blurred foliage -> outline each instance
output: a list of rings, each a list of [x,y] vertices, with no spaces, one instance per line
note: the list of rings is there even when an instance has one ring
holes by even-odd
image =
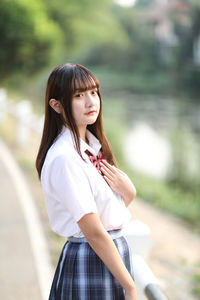
[[[49,63],[54,55],[59,51],[59,45],[62,39],[62,33],[59,29],[56,23],[49,19],[48,18],[42,0],[32,0],[28,1],[22,0],[0,0],[0,34],[1,38],[0,55],[0,80],[7,78],[13,74],[20,73],[28,73],[30,74],[35,72]]]
[[[152,15],[150,3],[156,5],[156,1],[148,1],[148,6],[146,1],[138,1],[134,7],[126,8],[113,5],[113,13],[126,34],[126,39],[123,45],[116,46],[117,36],[109,42],[91,45],[90,51],[82,62],[90,65],[103,66],[117,72],[128,73],[134,76],[133,86],[141,77],[142,87],[135,91],[142,93],[149,89],[149,81],[154,82],[155,90],[170,94],[178,94],[185,97],[189,95],[197,98],[200,88],[200,62],[196,62],[194,56],[194,50],[199,41],[200,31],[200,8],[199,3],[192,1],[186,1],[188,5],[185,10],[181,7],[181,3],[184,7],[184,2],[180,2],[180,7],[169,8],[168,13],[165,12],[166,23],[171,25],[171,31],[169,40],[157,36],[157,28],[163,13],[154,20],[148,20],[148,14]],[[160,79],[160,75],[169,83],[166,87]],[[172,35],[176,41],[171,42]],[[151,85],[149,92],[152,92]],[[165,74],[164,78],[161,74]]]
[[[105,44],[97,44],[91,45],[90,55],[86,59],[86,63],[93,65],[104,65],[113,69],[117,71],[133,72],[141,71],[150,72],[158,67],[159,62],[156,56],[156,44],[155,35],[151,27],[147,26],[144,21],[142,15],[142,11],[133,7],[128,9],[113,5],[113,12],[116,18],[123,29],[126,35],[127,39],[116,48],[116,42],[121,39],[119,35]]]
[[[116,33],[120,38],[121,43],[125,41],[125,37],[110,8],[111,0],[93,1],[95,0],[85,0],[81,1],[75,0],[68,0],[67,3],[63,0],[56,2],[52,0],[43,0],[46,5],[49,17],[55,22],[57,23],[64,34],[64,47],[65,45],[63,56],[65,57],[75,52],[82,57],[86,51],[87,53],[87,45],[93,45],[96,43],[106,43],[110,41]],[[70,53],[65,52],[66,48],[68,52]]]
[[[91,65],[91,68],[96,75],[100,80],[103,92],[108,96],[114,98],[117,96],[119,99],[119,95],[124,98],[128,92],[133,98],[133,95],[145,94],[147,95],[151,94],[154,95],[158,94],[159,95],[166,93],[169,89],[171,84],[171,78],[164,71],[156,72],[153,77],[148,72],[144,72],[140,71],[134,73],[132,72],[116,72],[115,70],[109,69],[106,67],[97,66],[93,67]]]
[[[84,53],[88,51],[87,47],[92,44],[110,41],[114,35],[118,34],[120,37],[120,41],[124,41],[126,37],[113,16],[110,7],[111,0],[95,1],[90,0],[78,1],[74,1],[70,0],[66,2],[62,0],[58,2],[42,0],[31,1],[19,0],[2,0],[0,3],[0,31],[1,37],[0,60],[1,65],[0,72],[0,79],[3,80],[18,76],[18,81],[26,80],[27,73],[31,75],[42,70],[46,66],[50,66],[61,63],[67,60],[70,55],[74,55],[78,52],[78,56],[84,56]]]
[[[135,6],[128,8],[122,7],[110,0],[85,0],[81,1],[75,0],[61,1],[45,0],[0,0],[0,32],[1,36],[0,59],[0,78],[5,84],[25,90],[32,95],[40,112],[41,108],[40,101],[44,92],[45,82],[50,70],[55,65],[67,61],[77,62],[85,64],[99,77],[104,91],[109,99],[115,99],[115,95],[125,91],[131,94],[178,94],[190,100],[189,94],[199,101],[197,96],[200,91],[200,67],[194,60],[194,48],[200,36],[200,5],[194,0],[183,1],[188,5],[184,12],[175,9],[166,15],[167,20],[172,23],[172,30],[176,37],[176,44],[167,45],[157,37],[155,29],[158,21],[151,21],[146,17],[156,1],[138,0]],[[187,165],[185,158],[192,143],[186,131],[181,131],[179,127],[174,129],[171,138],[174,151],[174,166],[167,183],[157,183],[143,178],[138,174],[135,178],[142,178],[137,184],[140,195],[150,201],[154,201],[161,207],[167,208],[192,221],[198,218],[198,180],[194,178]],[[115,150],[119,165],[124,164],[119,140],[119,136],[124,134],[125,128],[120,119],[126,97],[122,98],[121,106],[112,106],[111,110],[107,107],[104,112],[108,112],[105,121],[107,135]],[[118,117],[117,122],[112,118],[112,125],[108,116],[112,109]],[[163,48],[169,59],[164,59],[160,53]],[[180,209],[179,200],[183,204]],[[155,189],[150,189],[152,184]]]
[[[121,105],[116,105],[110,104],[114,102],[103,103],[103,113],[104,117],[103,119],[105,130],[106,135],[108,139],[111,144],[112,149],[114,149],[114,153],[116,158],[117,164],[119,166],[123,164],[124,160],[123,156],[122,137],[125,136],[127,130],[125,125],[123,121],[123,102],[121,102]]]
[[[171,34],[175,36],[176,42],[172,44],[157,36],[157,28],[162,17],[158,16],[150,17],[158,4],[155,0],[138,0],[134,6],[129,8],[120,6],[110,0],[85,0],[81,1],[73,0],[55,2],[51,0],[32,0],[28,1],[22,0],[1,0],[0,5],[0,32],[1,36],[0,59],[1,66],[0,71],[1,80],[17,75],[17,81],[28,82],[27,74],[32,75],[46,67],[51,68],[55,65],[67,61],[77,62],[94,67],[103,67],[114,72],[120,72],[122,76],[121,88],[126,88],[127,84],[137,93],[152,92],[180,94],[185,97],[189,95],[196,98],[200,90],[200,63],[194,61],[194,50],[199,41],[200,31],[200,6],[196,0],[179,1],[177,5],[168,9],[162,16],[171,24]],[[130,74],[131,80],[126,76],[122,74]]]
[[[85,64],[90,67],[97,75],[102,83],[102,87],[107,99],[115,101],[115,96],[121,92],[126,93],[119,105],[112,105],[111,109],[105,104],[105,118],[106,132],[115,150],[119,164],[124,164],[118,135],[123,135],[125,131],[123,123],[117,121],[124,118],[121,113],[128,94],[163,94],[172,93],[186,95],[196,95],[200,90],[199,66],[195,64],[193,56],[194,46],[200,34],[200,5],[194,0],[184,1],[188,6],[184,12],[178,9],[170,10],[165,16],[172,25],[173,32],[176,36],[177,42],[169,46],[159,40],[156,34],[156,27],[159,21],[150,21],[147,16],[152,9],[152,5],[157,3],[153,0],[149,1],[141,0],[137,1],[135,6],[128,8],[119,6],[111,0],[85,0],[81,1],[73,0],[55,2],[51,0],[32,0],[28,1],[22,0],[1,0],[0,5],[0,29],[1,36],[0,59],[0,78],[9,84],[30,92],[35,100],[37,109],[41,112],[41,94],[44,93],[45,82],[51,66],[66,61],[73,61]],[[194,191],[194,203],[191,207],[190,219],[195,219],[196,196],[199,178],[193,176],[186,162],[186,155],[188,160],[188,154],[193,143],[189,138],[188,132],[182,130],[180,136],[180,126],[172,131],[171,138],[174,154],[174,164],[167,183],[174,188],[173,197],[185,199],[181,192]],[[169,202],[171,192],[163,186],[159,188],[155,187],[154,194],[150,193],[148,188],[143,186],[140,193],[149,200],[154,199],[160,203]],[[164,47],[169,59],[163,59],[161,52]],[[186,214],[177,206],[174,211],[179,210],[179,214]],[[111,123],[109,118],[112,113],[116,117]],[[32,75],[40,71],[39,75],[33,79]],[[185,200],[185,207],[188,207],[188,201]]]
[[[188,192],[195,193],[200,195],[200,184],[199,186],[200,178],[199,168],[200,166],[200,159],[199,155],[200,151],[200,147],[190,127],[182,124],[180,127],[175,127],[171,129],[169,136],[171,143],[172,154],[173,160],[172,164],[171,169],[168,175],[168,181],[172,186],[176,186],[181,187],[182,191]]]
[[[176,80],[177,88],[187,90],[190,94],[195,96],[199,93],[200,81],[200,64],[196,65],[194,61],[194,54],[195,44],[199,41],[200,33],[200,6],[198,2],[193,0],[187,2],[191,4],[188,14],[182,15],[179,13],[172,13],[172,19],[174,27],[174,32],[178,38],[178,42],[175,48],[174,55],[174,65],[171,67],[173,68]]]

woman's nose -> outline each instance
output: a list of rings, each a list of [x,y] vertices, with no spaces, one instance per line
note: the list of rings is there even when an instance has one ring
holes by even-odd
[[[88,106],[92,106],[94,104],[95,100],[92,94],[88,93],[86,95],[86,105]]]

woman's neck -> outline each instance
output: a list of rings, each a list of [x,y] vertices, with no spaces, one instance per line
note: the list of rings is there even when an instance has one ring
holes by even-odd
[[[88,144],[89,144],[89,142],[86,135],[86,127],[82,127],[80,128],[79,129],[79,134],[81,139]]]

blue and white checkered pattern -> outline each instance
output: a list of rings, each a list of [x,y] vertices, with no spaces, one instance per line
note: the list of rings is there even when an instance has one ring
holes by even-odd
[[[64,246],[61,254],[55,274],[50,293],[49,300],[124,300],[124,290],[110,272],[102,261],[96,254],[87,242],[76,242],[68,241]],[[129,248],[126,239],[122,236],[113,240],[127,269],[133,277],[130,259]]]

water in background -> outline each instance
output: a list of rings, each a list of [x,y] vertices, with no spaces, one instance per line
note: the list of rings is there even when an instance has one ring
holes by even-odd
[[[200,165],[200,154],[198,145],[200,145],[200,103],[181,99],[172,99],[161,96],[141,96],[126,94],[122,94],[109,101],[114,109],[113,118],[118,113],[117,117],[124,121],[129,129],[124,144],[124,156],[129,158],[129,162],[134,168],[147,174],[159,178],[165,178],[174,164],[174,152],[180,151],[184,153],[184,159],[186,159],[187,168],[191,174],[198,172]],[[173,135],[175,136],[173,141]]]

